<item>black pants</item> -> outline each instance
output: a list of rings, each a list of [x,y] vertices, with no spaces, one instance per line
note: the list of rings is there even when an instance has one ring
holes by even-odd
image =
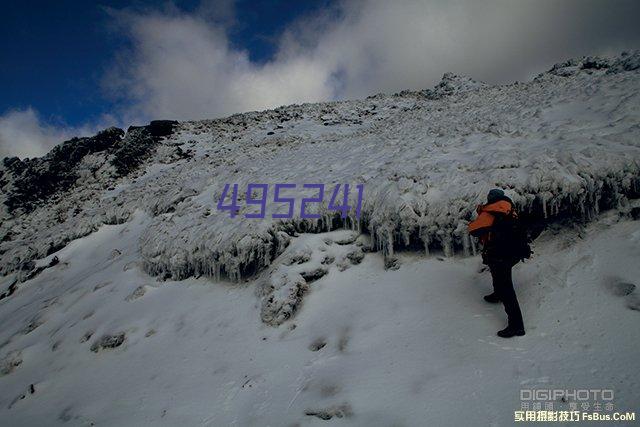
[[[504,308],[508,318],[508,326],[517,329],[524,329],[522,315],[514,289],[512,279],[512,265],[508,263],[491,263],[489,267],[492,275],[494,292],[500,299],[504,305]]]

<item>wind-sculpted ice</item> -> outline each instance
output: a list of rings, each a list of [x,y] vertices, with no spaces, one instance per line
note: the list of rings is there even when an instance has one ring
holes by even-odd
[[[491,86],[448,73],[434,89],[389,95],[376,95],[363,100],[285,106],[268,111],[239,114],[223,119],[179,123],[168,136],[145,145],[144,156],[125,143],[121,149],[91,152],[72,167],[84,172],[70,175],[76,180],[43,199],[31,212],[12,213],[5,210],[0,231],[0,270],[8,283],[25,278],[34,267],[33,261],[98,228],[102,223],[126,222],[138,208],[151,217],[140,239],[143,267],[150,275],[178,279],[201,275],[238,280],[266,269],[286,249],[295,233],[318,233],[343,228],[370,235],[372,249],[382,251],[390,261],[398,248],[443,252],[446,256],[475,253],[474,241],[465,233],[468,221],[490,187],[504,187],[529,221],[559,218],[593,219],[602,209],[625,209],[630,198],[640,197],[640,54],[636,53],[610,58],[585,58],[561,63],[529,82]],[[344,219],[325,205],[317,207],[322,218],[279,220],[270,216],[283,207],[269,203],[265,219],[245,219],[246,203],[235,219],[215,208],[226,183],[237,183],[240,189],[254,183],[282,183],[365,184],[361,218],[352,215]],[[15,200],[17,174],[5,163],[0,177],[4,199]],[[315,196],[314,190],[298,188],[296,198]],[[349,204],[356,204],[354,191]],[[122,141],[133,141],[128,133]]]

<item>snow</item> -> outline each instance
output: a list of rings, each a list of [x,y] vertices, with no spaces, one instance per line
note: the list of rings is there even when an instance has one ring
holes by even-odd
[[[335,251],[336,261],[325,266],[328,273],[312,282],[295,317],[274,328],[263,323],[259,308],[263,302],[258,279],[240,284],[199,279],[157,282],[140,269],[137,237],[152,219],[139,210],[127,224],[105,225],[54,254],[61,262],[20,287],[13,297],[0,301],[0,356],[22,360],[10,373],[1,372],[0,417],[9,425],[262,425],[323,425],[327,422],[312,414],[332,415],[331,425],[422,426],[427,418],[434,425],[467,425],[474,419],[490,425],[511,425],[514,410],[520,410],[520,388],[613,388],[616,409],[633,410],[640,389],[632,374],[640,369],[637,353],[638,291],[627,286],[639,277],[640,231],[638,224],[612,213],[585,227],[548,229],[536,242],[534,260],[516,267],[514,276],[527,327],[527,336],[505,341],[494,335],[505,324],[502,306],[486,304],[481,297],[491,289],[488,273],[479,273],[479,259],[428,257],[410,252],[397,253],[402,265],[396,270],[385,270],[382,253],[366,253],[360,263],[341,270],[338,253],[353,243],[347,232],[299,235],[276,261],[277,269],[321,266],[320,254]],[[120,347],[92,350],[102,335],[126,334]],[[309,260],[298,264],[292,255],[305,252],[309,248]],[[555,402],[557,410],[567,405]]]
[[[215,169],[214,201],[220,196],[223,183],[239,183],[242,189],[250,182],[284,182],[365,183],[365,195],[362,222],[351,218],[352,227],[364,227],[374,238],[374,242],[385,255],[392,255],[394,247],[408,246],[413,238],[427,249],[441,249],[449,256],[457,251],[472,252],[465,231],[466,220],[488,189],[496,185],[508,188],[521,209],[546,218],[577,209],[582,217],[592,218],[601,207],[622,207],[626,202],[626,195],[637,195],[639,155],[637,122],[638,80],[636,73],[615,78],[603,70],[599,76],[590,73],[571,80],[546,75],[529,84],[467,90],[444,99],[414,101],[410,107],[397,108],[388,98],[377,98],[372,106],[356,102],[331,105],[345,119],[357,113],[363,124],[354,126],[311,126],[310,113],[303,109],[304,120],[293,122],[265,139],[266,130],[273,128],[273,123],[250,127],[238,136],[239,142]],[[202,221],[199,213],[213,202],[200,198],[189,202],[173,216],[156,221],[143,238],[142,247],[148,273],[180,278],[222,270],[234,278],[242,277],[242,267],[246,260],[261,254],[238,253],[239,264],[230,265],[224,255],[237,252],[236,242],[250,234],[263,243],[263,254],[279,242],[268,231],[281,228],[274,222],[231,221],[222,214]],[[194,132],[185,126],[182,138],[206,142],[212,131]],[[324,219],[306,226],[326,232],[332,222],[327,211]],[[601,196],[604,187],[616,197],[605,204]],[[192,247],[201,249],[196,259],[182,254],[193,254]],[[367,120],[364,111],[375,113],[377,120]],[[259,264],[266,267],[271,259],[260,259]],[[285,145],[287,150],[274,148],[273,143]]]
[[[628,219],[640,196],[640,52],[609,58],[585,58],[560,64],[529,82],[494,87],[448,72],[436,88],[343,102],[295,105],[220,119],[180,123],[173,134],[153,143],[143,157],[122,160],[141,167],[125,175],[115,173],[109,150],[91,152],[73,166],[78,181],[69,190],[54,193],[31,212],[0,212],[0,395],[0,418],[12,425],[322,425],[328,423],[355,425],[468,425],[471,419],[492,425],[509,425],[520,406],[520,387],[613,388],[619,410],[631,410],[640,391],[632,372],[638,372],[638,337],[640,233],[638,223]],[[491,288],[488,273],[480,273],[475,244],[465,227],[488,190],[503,187],[524,215],[548,226],[535,243],[533,259],[514,270],[528,335],[505,342],[494,335],[504,324],[503,308],[486,304],[481,298]],[[316,194],[300,187],[306,183],[365,185],[362,217],[341,219],[322,205],[319,219],[272,220],[271,213],[283,213],[283,206],[268,204],[266,219],[233,218],[215,208],[225,184],[238,183],[241,195],[248,183],[297,183],[296,200]],[[16,189],[16,179],[0,164],[1,202]]]
[[[426,252],[443,251],[446,255],[475,253],[465,229],[475,206],[491,187],[500,186],[533,218],[576,217],[590,220],[602,209],[624,209],[640,192],[640,156],[638,52],[598,62],[594,58],[570,62],[577,71],[561,77],[555,68],[529,82],[493,87],[448,73],[433,90],[370,97],[364,100],[286,106],[275,110],[240,114],[224,119],[180,123],[176,132],[164,140],[136,174],[113,179],[107,162],[79,180],[74,190],[53,198],[30,214],[6,219],[0,230],[15,237],[1,242],[0,271],[24,279],[25,275],[18,273],[27,261],[44,256],[67,243],[96,230],[103,223],[126,222],[137,208],[155,217],[140,238],[145,271],[155,276],[179,279],[202,275],[240,280],[270,265],[275,250],[283,244],[281,230],[326,231],[343,226],[371,234],[373,244],[392,264],[394,249],[421,246]],[[239,184],[241,196],[248,182],[272,184],[295,183],[297,200],[316,191],[301,189],[303,183],[323,183],[329,188],[338,183],[364,184],[364,202],[360,221],[352,216],[344,223],[322,205],[322,220],[274,220],[269,218],[281,205],[270,203],[264,220],[231,219],[215,208],[225,184]],[[52,209],[64,221],[52,221]],[[351,205],[355,204],[355,192],[351,193]]]

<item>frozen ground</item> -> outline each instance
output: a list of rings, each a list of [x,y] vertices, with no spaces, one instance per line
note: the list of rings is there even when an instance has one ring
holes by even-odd
[[[529,82],[494,87],[448,73],[434,89],[335,103],[295,105],[219,119],[120,131],[114,128],[98,137],[71,142],[41,160],[4,160],[0,166],[0,202],[11,202],[0,213],[0,425],[233,425],[279,426],[339,424],[373,426],[464,425],[480,420],[482,424],[509,425],[520,406],[519,388],[612,388],[618,410],[635,410],[640,393],[638,345],[640,227],[637,222],[640,174],[640,52],[605,59],[585,58],[560,64]],[[528,335],[507,341],[494,336],[504,325],[503,308],[482,302],[491,281],[480,265],[465,227],[476,205],[493,186],[504,187],[528,219],[551,224],[536,242],[534,259],[516,268],[515,277]],[[322,207],[322,220],[229,219],[215,204],[226,182],[244,187],[249,183],[365,184],[362,220],[338,220]]]
[[[0,381],[0,417],[4,426],[85,425],[319,426],[326,425],[383,426],[460,425],[511,425],[514,410],[520,410],[520,388],[613,388],[617,410],[635,410],[640,393],[638,356],[640,301],[637,286],[640,275],[640,226],[613,213],[585,228],[547,230],[537,241],[535,259],[514,269],[528,335],[506,341],[494,335],[505,324],[501,306],[486,304],[481,298],[490,288],[488,273],[478,273],[478,258],[438,258],[402,252],[399,270],[385,270],[381,253],[367,253],[360,263],[340,271],[337,261],[327,266],[327,274],[310,284],[307,296],[295,317],[274,329],[261,322],[256,283],[213,283],[207,278],[159,282],[140,270],[137,238],[151,218],[139,211],[130,223],[104,226],[40,262],[45,265],[55,255],[60,262],[21,286],[11,298],[0,301],[0,353],[4,359]],[[341,232],[298,236],[293,246],[323,238],[330,253]],[[119,347],[97,349],[93,346],[104,335],[126,334]],[[556,401],[556,410],[567,406]]]

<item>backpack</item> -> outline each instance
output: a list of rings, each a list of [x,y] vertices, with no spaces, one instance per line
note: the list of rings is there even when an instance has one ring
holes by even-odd
[[[531,240],[527,229],[515,213],[508,215],[501,215],[497,216],[492,227],[493,239],[492,237],[494,247],[498,250],[503,257],[511,259],[515,265],[515,263],[529,259],[533,253],[530,246]]]

